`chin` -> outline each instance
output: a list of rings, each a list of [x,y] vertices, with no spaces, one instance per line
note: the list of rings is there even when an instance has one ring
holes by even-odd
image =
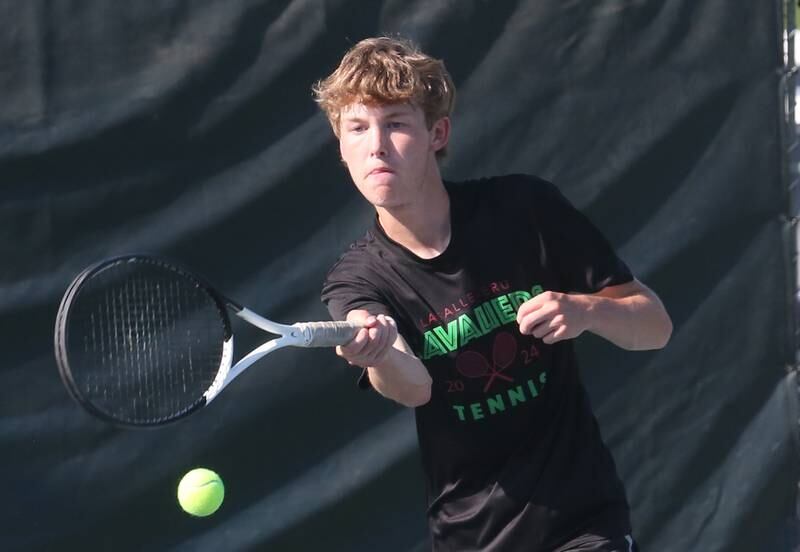
[[[390,208],[397,207],[400,203],[397,199],[388,194],[382,194],[378,195],[375,195],[367,199],[371,204],[377,208],[389,209]]]
[[[393,206],[391,201],[385,198],[373,198],[368,200],[374,207],[379,208],[390,208]]]
[[[389,186],[383,185],[373,186],[370,191],[369,198],[372,203],[378,205],[385,206],[396,201],[394,190]]]

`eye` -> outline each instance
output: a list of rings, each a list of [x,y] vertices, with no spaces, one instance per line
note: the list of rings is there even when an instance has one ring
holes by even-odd
[[[391,121],[387,123],[387,127],[391,129],[395,129],[404,127],[405,126],[403,122],[397,121]]]
[[[364,131],[365,127],[362,125],[355,125],[348,127],[348,131],[352,133],[360,133]]]

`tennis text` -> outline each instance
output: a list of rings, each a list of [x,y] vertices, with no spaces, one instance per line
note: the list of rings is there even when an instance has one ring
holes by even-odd
[[[502,393],[498,393],[492,397],[488,396],[483,401],[471,403],[466,405],[451,405],[455,411],[460,421],[477,421],[492,416],[503,413],[508,409],[515,407],[537,397],[542,390],[546,382],[546,372],[541,372],[538,377],[538,381],[529,378],[524,384],[508,388]]]

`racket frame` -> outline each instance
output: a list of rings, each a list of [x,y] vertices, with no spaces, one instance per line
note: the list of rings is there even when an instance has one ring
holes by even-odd
[[[305,322],[288,325],[272,321],[244,307],[223,295],[204,279],[174,261],[147,254],[130,254],[105,259],[89,266],[79,273],[68,287],[61,301],[56,318],[54,337],[55,354],[60,376],[71,397],[93,416],[115,425],[131,427],[155,427],[179,420],[195,412],[213,400],[229,384],[255,362],[278,349],[290,346],[301,347],[322,347],[345,343],[341,331],[350,332],[354,335],[361,326],[351,322]],[[213,300],[224,328],[220,365],[216,375],[210,386],[193,404],[179,412],[165,418],[146,422],[128,422],[115,417],[102,410],[83,396],[74,378],[67,353],[70,308],[79,296],[83,284],[93,276],[105,269],[125,262],[150,263],[175,272],[191,281],[201,289]],[[234,364],[234,337],[229,310],[246,322],[268,333],[280,336],[275,339],[270,339],[248,353]]]

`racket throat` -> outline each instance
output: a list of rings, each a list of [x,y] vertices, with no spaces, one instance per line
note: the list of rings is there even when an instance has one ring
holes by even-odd
[[[278,323],[269,320],[246,308],[242,308],[236,312],[236,315],[256,327],[273,334],[291,338],[302,342],[302,333],[297,327]]]
[[[229,384],[237,377],[253,364],[268,354],[289,344],[284,337],[266,342],[243,357],[234,365],[230,367],[233,353],[232,336],[230,341],[230,357],[228,357],[228,365],[230,368],[222,368],[214,382],[204,395],[207,403],[212,400]]]

